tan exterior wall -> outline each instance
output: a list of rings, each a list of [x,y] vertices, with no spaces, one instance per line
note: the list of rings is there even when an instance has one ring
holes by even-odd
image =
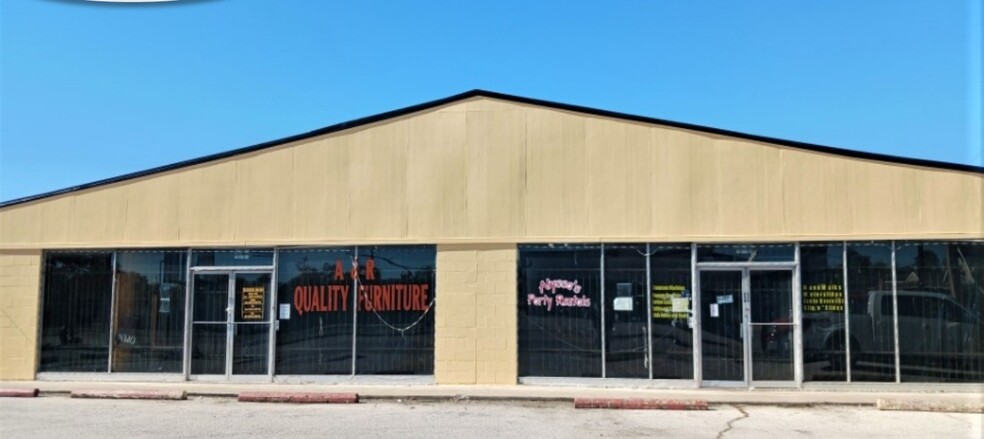
[[[0,380],[29,380],[34,378],[36,360],[39,306],[39,286],[41,255],[39,251],[0,251]]]
[[[887,239],[984,239],[984,175],[856,159],[657,125],[632,122],[480,97],[369,125],[212,162],[0,209],[0,338],[0,379],[31,378],[35,368],[40,249],[420,243],[438,244],[437,279],[441,305],[437,308],[436,376],[439,383],[516,383],[516,244],[526,242],[752,242]]]
[[[438,384],[517,384],[517,298],[516,293],[517,249],[515,245],[442,245],[437,248],[437,287],[439,304],[436,309],[435,355],[435,379]]]
[[[683,130],[484,98],[474,98],[416,114],[214,162],[0,209],[0,249],[417,242],[424,243],[580,241],[679,241],[716,242],[918,238],[933,239],[984,238],[984,175],[862,160]]]

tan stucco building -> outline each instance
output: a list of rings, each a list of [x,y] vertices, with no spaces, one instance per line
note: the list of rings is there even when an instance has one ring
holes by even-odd
[[[981,382],[982,259],[976,256],[984,235],[984,169],[836,149],[480,91],[471,92],[255,146],[0,204],[0,380],[20,380],[82,374],[110,379],[129,373],[160,373],[162,379],[233,379],[242,374],[256,381],[356,374],[418,375],[441,384],[514,384],[544,378],[636,378],[687,385],[809,385],[812,381]],[[959,310],[919,317],[925,322],[940,320],[942,333],[911,351],[905,346],[909,296]],[[684,249],[682,280],[657,283],[656,249],[674,245]],[[388,269],[363,271],[367,263],[381,267],[407,245],[420,265],[393,261],[393,289],[372,287]],[[638,278],[621,282],[616,249],[638,249]],[[322,266],[287,273],[284,261],[338,250]],[[598,259],[598,269],[564,269],[567,250]],[[399,360],[383,356],[387,344],[416,339]],[[307,358],[320,365],[311,372],[280,373]],[[154,269],[130,256],[165,252]],[[883,265],[857,247],[886,249]],[[683,362],[664,374],[659,367],[671,355]],[[334,327],[346,334],[332,343],[319,341]],[[852,291],[852,276],[866,276],[864,290]],[[303,323],[317,313],[336,326]],[[876,292],[887,292],[886,307],[875,307]],[[883,347],[863,326],[890,338]],[[825,260],[805,257],[822,244]],[[813,318],[822,315],[827,329],[818,334]],[[257,325],[249,343],[241,344],[249,324]],[[387,362],[407,360],[412,366],[388,369]],[[108,308],[88,309],[71,296]],[[281,365],[278,359],[288,351],[297,356]],[[207,304],[206,295],[229,303]],[[219,318],[201,320],[218,308]],[[780,273],[759,282],[761,273]],[[673,345],[662,345],[672,331]]]

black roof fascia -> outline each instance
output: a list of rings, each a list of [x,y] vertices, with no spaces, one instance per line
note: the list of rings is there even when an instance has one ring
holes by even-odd
[[[0,202],[0,208],[8,207],[55,196],[120,182],[262,150],[301,140],[354,128],[426,110],[473,97],[485,97],[579,113],[665,126],[783,146],[822,153],[883,162],[983,174],[984,167],[866,152],[794,141],[744,133],[722,129],[586,107],[512,95],[478,89],[469,91],[444,98],[340,123],[292,136],[149,169],[48,192]]]

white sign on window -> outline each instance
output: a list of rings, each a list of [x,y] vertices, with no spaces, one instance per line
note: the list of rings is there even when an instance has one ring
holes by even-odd
[[[289,320],[290,318],[291,309],[291,305],[289,304],[280,304],[279,307],[279,319],[284,320]]]
[[[675,298],[671,298],[671,311],[675,313],[685,312],[689,312],[689,298],[673,297]]]
[[[632,297],[618,297],[614,299],[613,307],[615,311],[633,311],[633,301]]]

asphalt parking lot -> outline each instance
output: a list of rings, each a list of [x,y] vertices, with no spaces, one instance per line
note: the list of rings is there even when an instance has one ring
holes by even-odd
[[[86,438],[124,437],[346,437],[526,437],[549,438],[595,437],[764,438],[825,437],[902,438],[981,438],[984,415],[916,412],[879,411],[870,407],[832,406],[796,407],[714,405],[710,411],[612,410],[574,410],[570,403],[461,401],[434,403],[400,401],[372,402],[349,405],[309,405],[254,403],[241,403],[229,398],[192,398],[185,401],[87,400],[54,396],[26,399],[0,399],[0,438],[61,437]]]

